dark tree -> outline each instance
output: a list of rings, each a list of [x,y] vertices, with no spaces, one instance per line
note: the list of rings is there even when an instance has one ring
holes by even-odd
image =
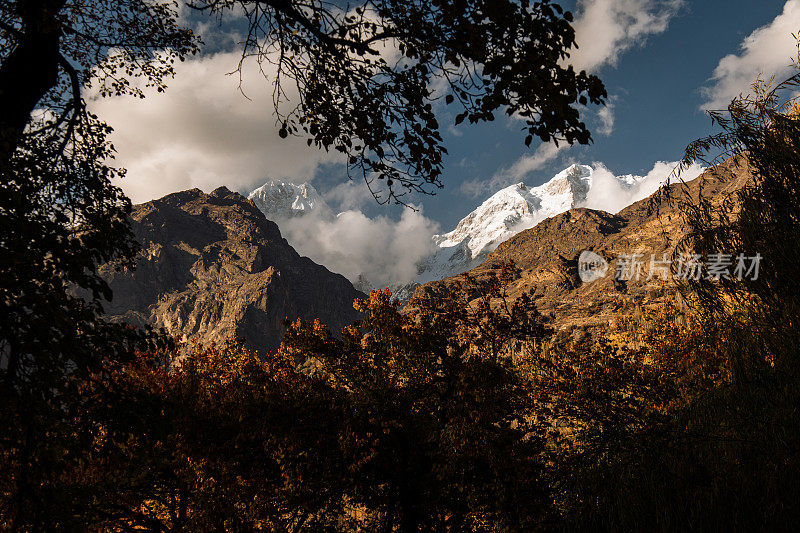
[[[114,151],[107,139],[110,128],[88,112],[80,94],[87,83],[99,84],[101,94],[140,93],[130,80],[138,76],[161,88],[171,72],[171,61],[195,50],[195,37],[176,25],[175,4],[131,0],[80,2],[61,0],[0,1],[0,325],[0,400],[3,404],[0,426],[0,521],[13,529],[52,529],[81,527],[72,510],[78,498],[59,490],[58,478],[63,472],[85,460],[101,427],[93,423],[75,427],[70,423],[77,413],[87,410],[94,400],[81,393],[90,375],[102,375],[122,364],[140,338],[126,329],[99,320],[100,299],[111,297],[107,286],[96,272],[97,264],[127,259],[136,248],[126,219],[130,203],[111,180],[123,172],[107,165]]]
[[[744,276],[724,276],[719,280],[705,276],[691,282],[688,288],[698,295],[700,305],[709,313],[724,312],[733,304],[753,311],[764,318],[763,326],[776,329],[762,340],[777,353],[791,354],[791,358],[780,364],[794,373],[797,318],[800,314],[800,286],[796,272],[800,254],[796,244],[800,236],[800,107],[796,94],[800,81],[799,73],[782,82],[777,84],[759,78],[752,86],[752,94],[735,98],[725,111],[713,111],[710,116],[721,132],[693,142],[687,148],[682,168],[696,161],[715,166],[714,178],[723,182],[741,181],[723,203],[715,203],[701,193],[699,198],[681,197],[681,207],[691,230],[682,245],[700,254],[707,260],[712,253],[730,254],[735,267],[739,253],[749,258],[759,254],[758,269],[746,272]],[[755,265],[751,261],[746,264],[748,270]],[[789,350],[788,339],[795,348]]]
[[[668,474],[658,481],[655,493],[680,495],[653,506],[659,516],[691,516],[692,527],[703,529],[756,529],[789,530],[798,519],[800,423],[797,406],[800,401],[800,304],[797,267],[800,262],[800,115],[797,97],[800,73],[778,84],[758,78],[752,87],[752,93],[735,98],[726,109],[710,113],[719,132],[691,143],[687,148],[682,167],[698,161],[715,167],[707,174],[698,198],[697,185],[672,198],[678,200],[689,231],[681,246],[683,251],[699,254],[707,266],[715,254],[724,254],[732,260],[730,275],[718,278],[705,271],[701,277],[681,283],[694,316],[693,343],[681,350],[688,363],[701,343],[712,348],[699,350],[705,361],[713,361],[721,383],[693,397],[683,412],[675,413],[674,436],[668,447],[654,456]],[[735,274],[739,254],[749,258],[759,255],[758,270]],[[703,192],[708,187],[730,191],[722,202]],[[624,524],[612,528],[625,529]]]
[[[541,464],[538,460],[543,441],[532,426],[538,412],[533,388],[518,370],[514,356],[517,344],[542,339],[550,332],[529,297],[509,301],[502,276],[479,280],[465,276],[463,282],[441,298],[411,301],[412,310],[402,314],[388,291],[373,291],[367,300],[356,300],[356,308],[364,314],[363,322],[343,329],[341,339],[333,337],[321,323],[294,322],[287,331],[282,348],[343,396],[346,408],[338,439],[349,473],[329,480],[333,495],[345,494],[348,506],[341,517],[322,513],[309,524],[319,527],[351,517],[356,523],[344,530],[397,531],[523,531],[534,529],[546,516],[549,505],[547,492],[540,482]]]
[[[515,344],[549,333],[529,298],[508,302],[497,278],[481,281],[465,278],[465,284],[439,300],[417,302],[414,313],[402,314],[388,292],[376,292],[354,304],[364,315],[363,321],[344,328],[338,339],[320,322],[292,322],[279,352],[258,358],[235,342],[215,346],[144,351],[123,367],[101,369],[80,382],[81,402],[74,402],[64,426],[91,441],[93,451],[78,461],[62,461],[47,481],[54,500],[39,523],[51,529],[81,526],[106,531],[212,531],[528,531],[546,516],[550,498],[540,482],[542,441],[533,423],[534,391],[511,357]],[[481,304],[467,305],[473,299],[503,301],[494,311]]]
[[[24,359],[32,359],[38,348],[25,347],[26,343],[52,345],[58,337],[44,331],[82,315],[78,312],[64,312],[58,302],[73,302],[67,288],[84,289],[91,300],[111,296],[105,284],[95,273],[96,264],[130,257],[135,249],[126,219],[129,202],[111,180],[125,173],[106,164],[113,158],[113,148],[106,138],[111,129],[88,111],[81,95],[86,84],[99,85],[101,94],[143,94],[130,80],[142,76],[148,84],[163,88],[174,60],[197,50],[192,32],[176,26],[176,4],[130,0],[104,0],[88,3],[58,0],[10,2],[0,2],[0,225],[0,285],[3,295],[0,312],[5,326],[0,343],[8,364],[4,365],[6,388],[10,388]],[[72,325],[66,328],[74,336],[82,329]],[[90,315],[98,310],[96,302],[89,304]]]
[[[579,115],[578,106],[603,103],[607,93],[598,77],[576,72],[565,62],[575,42],[572,14],[551,1],[477,0],[371,0],[356,5],[316,0],[197,0],[190,5],[222,16],[228,12],[243,11],[249,24],[241,61],[251,58],[275,67],[271,77],[281,136],[301,135],[318,147],[343,153],[351,174],[362,175],[380,202],[400,201],[410,191],[429,193],[441,185],[444,148],[434,107],[438,98],[458,108],[455,123],[492,121],[499,112],[523,118],[526,146],[534,140],[588,144],[592,137]],[[288,87],[295,86],[300,96],[295,102],[287,98]]]

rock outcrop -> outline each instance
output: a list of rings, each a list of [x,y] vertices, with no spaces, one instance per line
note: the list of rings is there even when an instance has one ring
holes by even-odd
[[[260,352],[277,348],[282,337],[284,318],[319,319],[335,331],[359,317],[352,306],[354,298],[364,297],[347,279],[299,255],[282,237],[276,224],[268,220],[251,201],[223,187],[208,194],[196,189],[171,194],[160,199],[134,206],[131,218],[133,231],[142,248],[135,260],[136,268],[116,270],[113,264],[100,267],[113,292],[113,299],[104,306],[106,313],[117,319],[140,325],[148,323],[165,328],[174,335],[203,343],[220,340],[235,334],[244,340],[247,346]]]

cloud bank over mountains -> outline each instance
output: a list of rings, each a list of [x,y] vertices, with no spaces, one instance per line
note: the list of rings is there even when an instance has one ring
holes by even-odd
[[[599,162],[593,163],[593,182],[586,199],[581,206],[609,212],[616,213],[629,205],[652,195],[670,177],[679,162],[671,162],[657,161],[649,172],[635,179],[623,179],[631,176],[620,176],[616,175]],[[681,178],[685,181],[691,181],[700,175],[705,169],[697,164],[693,164],[682,173]],[[623,187],[622,183],[631,183]]]
[[[391,284],[403,284],[413,281],[417,274],[417,264],[436,249],[431,237],[439,231],[439,224],[426,217],[423,212],[405,209],[397,220],[387,216],[369,217],[357,210],[344,211],[333,217],[326,217],[319,213],[277,221],[284,236],[297,251],[324,265],[332,271],[342,274],[356,284],[361,275],[377,288]]]
[[[236,67],[240,53],[230,52],[191,58],[175,65],[175,76],[163,94],[142,86],[147,98],[118,97],[102,98],[91,92],[87,98],[90,109],[116,128],[111,139],[118,151],[116,164],[128,170],[127,177],[119,184],[134,203],[144,202],[172,192],[196,187],[206,191],[224,184],[233,190],[249,190],[263,182],[266,171],[272,177],[298,179],[302,176],[312,176],[320,164],[336,162],[336,156],[307,146],[303,139],[291,137],[286,139],[279,138],[273,113],[272,88],[253,61],[245,63],[241,91],[238,73],[230,74]],[[285,88],[291,95],[291,84]]]
[[[361,276],[376,284],[407,283],[413,280],[417,273],[417,264],[435,250],[431,237],[439,230],[438,224],[425,216],[422,210],[405,209],[397,219],[387,216],[369,217],[353,206],[355,200],[341,187],[333,189],[326,199],[346,208],[338,214],[311,184],[295,184],[278,180],[268,180],[264,185],[251,192],[248,196],[267,217],[278,224],[282,234],[297,251],[356,283]]]
[[[541,186],[530,188],[521,183],[501,190],[495,189],[485,195],[483,203],[461,220],[455,230],[441,235],[439,224],[424,215],[424,211],[403,210],[398,219],[386,216],[369,217],[356,208],[346,209],[338,214],[312,186],[271,180],[248,195],[268,218],[277,222],[283,235],[298,252],[361,285],[365,282],[375,288],[430,280],[456,274],[473,266],[502,241],[546,218],[576,207],[587,207],[615,213],[632,203],[650,196],[671,174],[677,163],[658,162],[644,176],[616,175],[601,163],[586,166],[572,165]],[[688,182],[698,176],[704,168],[695,165],[684,171],[682,178]],[[341,204],[342,191],[334,189],[327,199]]]

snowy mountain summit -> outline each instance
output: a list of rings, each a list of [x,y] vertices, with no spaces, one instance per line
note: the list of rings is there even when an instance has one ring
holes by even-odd
[[[350,279],[362,291],[389,285],[398,294],[410,295],[419,284],[459,274],[478,266],[500,243],[548,218],[555,216],[576,207],[588,207],[606,210],[617,210],[650,194],[659,183],[647,176],[626,175],[616,176],[600,165],[594,167],[574,164],[561,171],[544,184],[532,188],[521,182],[497,191],[461,220],[451,232],[432,236],[433,253],[425,256],[429,247],[421,253],[423,260],[414,259],[417,275],[411,279],[405,273],[402,279],[394,279],[384,263],[377,271],[374,263],[365,264],[361,273],[351,268]],[[365,235],[374,230],[373,222],[361,213],[348,212],[335,215],[318,192],[308,182],[300,185],[271,179],[248,196],[265,215],[279,224],[284,235],[295,249],[321,263],[336,267],[337,261],[356,256],[350,248],[351,234],[356,228]],[[358,224],[342,232],[336,222],[358,220]],[[317,237],[323,229],[328,236],[322,242]],[[370,262],[368,254],[361,259]],[[345,238],[330,238],[339,235]]]
[[[478,265],[502,242],[523,230],[531,228],[543,220],[584,204],[593,182],[593,170],[590,166],[574,164],[557,174],[543,185],[532,187],[520,183],[501,189],[461,220],[453,231],[432,237],[440,250],[423,262],[420,269],[420,282],[422,283],[458,274]],[[617,179],[623,188],[633,187],[641,178],[637,176],[624,176]]]
[[[265,215],[270,219],[286,218],[306,214],[312,211],[330,210],[328,206],[313,186],[307,183],[296,184],[279,180],[269,180],[265,184],[251,192],[248,196]]]

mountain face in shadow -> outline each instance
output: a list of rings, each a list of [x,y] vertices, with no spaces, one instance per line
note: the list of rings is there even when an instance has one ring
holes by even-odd
[[[277,225],[267,219],[251,201],[221,186],[208,195],[197,189],[171,194],[160,199],[134,206],[131,216],[132,229],[142,249],[135,259],[136,269],[118,269],[112,264],[101,266],[101,272],[113,290],[113,299],[104,306],[106,313],[116,319],[139,325],[148,323],[164,328],[177,337],[207,343],[237,334],[248,347],[260,352],[277,348],[283,336],[283,318],[319,319],[335,331],[359,317],[352,306],[354,298],[364,297],[345,277],[331,272],[296,252],[281,235]]]

